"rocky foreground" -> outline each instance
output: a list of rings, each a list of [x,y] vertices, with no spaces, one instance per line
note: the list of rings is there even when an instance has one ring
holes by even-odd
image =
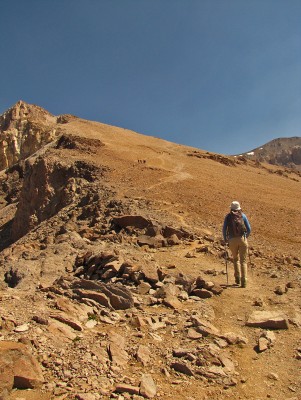
[[[11,267],[4,276],[8,287],[1,293],[1,364],[4,370],[1,381],[2,394],[29,389],[52,398],[65,399],[138,398],[170,398],[169,385],[177,387],[197,382],[197,397],[192,394],[186,398],[215,398],[233,395],[232,389],[245,385],[248,379],[241,371],[233,350],[240,352],[255,346],[254,355],[273,351],[282,330],[289,330],[299,335],[301,324],[301,314],[293,310],[285,312],[274,299],[274,311],[267,311],[263,298],[252,295],[252,310],[242,323],[248,331],[226,328],[216,323],[216,308],[212,302],[223,303],[226,285],[223,246],[211,236],[201,238],[167,227],[157,227],[157,231],[173,233],[168,238],[140,234],[148,230],[141,227],[147,221],[141,216],[127,216],[114,218],[114,229],[101,240],[88,240],[71,230],[57,226],[55,217],[53,225],[58,231],[52,243],[42,247],[39,255],[28,250],[32,245],[22,238],[14,249],[16,254],[8,250],[3,251],[3,262]],[[197,262],[203,266],[201,275],[192,276],[177,272],[176,264],[166,263],[160,267],[155,256],[159,254],[166,256],[174,249],[181,253],[183,262]],[[301,289],[297,281],[287,281],[285,285],[274,285],[274,298],[285,298]],[[274,260],[275,269],[271,273],[276,283],[283,277],[282,265],[294,263],[293,268],[300,268],[300,260]],[[62,275],[51,284],[46,283],[54,266],[56,271],[59,265],[64,267]],[[295,341],[291,359],[297,362],[301,357],[301,349]],[[34,267],[43,258],[43,269],[40,273],[41,282],[36,281]],[[45,242],[41,227],[33,236],[32,243]],[[267,258],[253,250],[252,259],[261,265]],[[281,380],[279,375],[272,370],[267,377],[272,382]],[[214,268],[204,269],[205,265],[211,265],[210,258],[217,261]],[[133,242],[140,242],[142,237],[148,244],[133,246]],[[291,387],[292,395],[297,389],[296,382]],[[118,222],[124,226],[121,230]]]
[[[91,250],[76,258],[73,267],[50,286],[39,285],[34,291],[7,289],[1,293],[1,335],[0,350],[2,371],[1,382],[2,398],[14,389],[39,389],[40,394],[48,394],[50,398],[69,399],[134,398],[170,398],[169,385],[176,386],[196,385],[198,392],[185,398],[218,398],[222,395],[232,397],[232,389],[247,383],[247,377],[241,374],[233,349],[236,353],[255,346],[254,355],[273,351],[282,330],[292,330],[299,336],[301,324],[301,313],[283,313],[283,310],[267,311],[262,299],[254,297],[252,305],[254,309],[243,323],[249,331],[246,336],[242,329],[230,331],[215,324],[216,315],[211,301],[214,297],[222,303],[225,286],[214,283],[214,278],[226,279],[223,271],[209,270],[196,277],[173,273],[175,267],[159,268],[154,274],[145,271],[132,261],[126,261],[115,246],[104,246],[105,250],[95,253]],[[219,250],[218,246],[209,242],[204,246],[202,239],[193,250],[186,253],[186,258],[196,257],[205,249]],[[281,290],[280,286],[275,286],[275,296],[283,296],[297,289],[291,281]],[[271,382],[278,382],[281,378],[272,368],[267,377]],[[297,347],[291,356],[297,363],[301,358],[301,347]],[[297,389],[297,379],[289,389],[293,394]],[[145,251],[152,263],[152,251],[148,247]],[[108,252],[109,247],[116,250]],[[185,248],[187,244],[178,246]]]

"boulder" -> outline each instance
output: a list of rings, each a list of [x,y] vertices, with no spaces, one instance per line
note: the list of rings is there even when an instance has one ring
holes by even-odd
[[[115,387],[114,392],[119,393],[128,393],[132,395],[139,395],[139,387],[137,386],[133,386],[128,384],[122,383],[115,385]]]
[[[230,345],[235,345],[239,344],[240,345],[244,345],[248,343],[248,339],[244,337],[233,332],[226,332],[228,333],[224,333],[221,337],[223,339]]]
[[[167,307],[177,310],[182,308],[182,304],[178,299],[176,296],[167,296],[167,297],[163,299],[163,304]]]
[[[203,336],[202,334],[198,332],[194,329],[193,328],[189,328],[187,334],[187,338],[191,340],[197,340],[202,338]]]
[[[140,384],[140,395],[147,398],[152,398],[156,396],[157,392],[156,384],[155,383],[151,375],[147,374],[144,374],[142,377]]]
[[[77,400],[95,400],[99,399],[93,394],[91,393],[79,393],[81,394],[77,394],[75,398]]]
[[[220,295],[223,291],[224,289],[219,285],[214,284],[214,286],[209,290],[215,295]]]
[[[205,320],[203,320],[197,317],[193,317],[192,316],[191,321],[197,332],[201,333],[204,336],[209,336],[207,335],[216,336],[218,337],[221,336],[220,332],[214,325],[209,322]]]
[[[143,366],[145,366],[149,363],[151,355],[151,352],[148,347],[144,345],[140,345],[138,348],[136,355],[137,360],[143,364]]]
[[[138,293],[144,295],[148,293],[149,293],[150,289],[151,289],[151,285],[147,282],[141,282],[137,288]]]
[[[172,283],[166,283],[165,285],[157,289],[155,296],[155,297],[159,298],[163,298],[163,299],[168,297],[171,296],[177,297],[179,295],[180,291],[179,287]]]
[[[193,376],[194,374],[194,373],[191,367],[183,362],[174,362],[170,364],[171,368],[178,372],[182,373],[189,376]]]
[[[235,373],[235,367],[233,361],[228,357],[223,354],[218,357],[226,373],[230,373],[233,374]]]
[[[206,289],[194,289],[191,293],[192,296],[196,296],[201,298],[204,299],[213,297],[213,293],[210,291]]]
[[[134,300],[132,294],[129,289],[122,285],[118,284],[107,284],[100,282],[95,282],[88,280],[81,279],[76,281],[72,283],[71,287],[76,294],[83,298],[89,298],[94,300],[107,307],[116,309],[117,310],[121,310],[130,308],[134,306]]]
[[[274,311],[254,311],[249,317],[246,323],[246,326],[263,328],[264,329],[288,329],[289,327],[288,320],[287,316],[280,312]]]
[[[9,341],[0,341],[0,396],[10,391],[14,388],[21,389],[27,389],[38,388],[42,386],[44,380],[41,368],[37,361],[31,353],[29,348],[25,344]]]
[[[50,317],[59,321],[69,326],[75,330],[80,331],[83,329],[79,321],[75,319],[70,318],[69,316],[64,313],[53,313],[49,315],[51,316]]]
[[[145,235],[141,235],[137,238],[137,242],[139,246],[145,246],[145,245],[151,248],[158,248],[165,247],[167,243],[163,236],[161,235],[159,235],[152,237]]]
[[[175,309],[178,309],[182,307],[182,303],[179,301],[178,297],[180,293],[180,291],[179,287],[172,283],[166,283],[165,285],[157,289],[156,294],[155,292],[155,297],[163,299],[163,304],[168,307]]]
[[[180,273],[176,276],[175,283],[177,285],[181,285],[185,291],[189,294],[191,292],[193,284],[194,279],[191,276]]]
[[[121,367],[125,366],[127,364],[129,356],[125,349],[125,343],[126,345],[125,339],[124,337],[112,331],[109,335],[108,354],[112,364]]]
[[[122,215],[124,216],[113,217],[113,222],[117,227],[121,228],[125,228],[129,226],[141,229],[147,228],[150,225],[152,225],[151,221],[139,215]]]
[[[288,289],[285,285],[278,285],[275,289],[275,291],[274,289],[275,294],[280,295],[282,295],[286,293]]]
[[[194,290],[197,289],[201,289],[212,290],[213,286],[214,288],[214,283],[206,280],[206,279],[201,276],[198,276],[194,282]]]
[[[191,237],[191,234],[188,232],[182,229],[177,229],[169,226],[166,226],[162,227],[162,233],[165,238],[169,238],[175,235],[178,239],[187,238]]]
[[[171,236],[167,238],[167,244],[171,246],[178,245],[181,243],[181,242],[177,235],[175,234],[171,235]]]

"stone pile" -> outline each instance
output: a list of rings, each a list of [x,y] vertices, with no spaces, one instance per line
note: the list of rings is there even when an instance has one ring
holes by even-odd
[[[95,290],[101,291],[104,284],[98,281],[104,281],[106,285],[120,283],[136,289],[139,294],[149,294],[156,299],[153,303],[158,303],[159,299],[164,299],[165,304],[172,306],[170,303],[179,304],[179,301],[187,300],[189,298],[205,299],[222,293],[223,288],[211,281],[207,280],[199,275],[196,279],[180,274],[176,276],[172,276],[162,271],[159,267],[156,274],[151,274],[139,266],[128,261],[125,261],[123,257],[115,252],[101,252],[97,254],[92,254],[88,252],[83,255],[77,257],[74,266],[74,275],[82,280],[81,282],[89,280],[95,283],[89,283],[90,287],[95,286]]]

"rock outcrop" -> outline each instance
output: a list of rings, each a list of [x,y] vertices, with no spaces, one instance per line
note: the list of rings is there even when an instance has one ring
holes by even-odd
[[[60,131],[57,126],[57,118],[43,109],[37,106],[28,104],[20,100],[11,108],[7,112],[0,116],[0,170],[7,168],[15,164],[20,160],[25,159],[46,144],[54,140]]]
[[[58,213],[61,209],[83,197],[84,187],[87,182],[92,182],[96,177],[97,169],[91,164],[87,164],[83,162],[66,162],[56,157],[54,153],[51,157],[39,157],[28,160],[25,164],[24,177],[23,184],[20,195],[20,199],[12,227],[12,239],[15,241],[40,223]]]

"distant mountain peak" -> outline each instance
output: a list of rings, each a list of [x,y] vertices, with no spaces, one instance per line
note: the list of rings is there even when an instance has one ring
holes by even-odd
[[[295,137],[281,138],[276,138],[269,142],[250,151],[240,154],[249,159],[260,162],[265,162],[270,164],[282,166],[295,169],[301,171],[301,137],[293,136]]]
[[[16,124],[18,127],[21,121],[29,120],[36,120],[44,124],[52,124],[56,121],[56,117],[55,117],[50,113],[41,107],[35,105],[29,104],[22,100],[20,100],[0,116],[0,131],[6,131],[12,128],[16,128]]]

